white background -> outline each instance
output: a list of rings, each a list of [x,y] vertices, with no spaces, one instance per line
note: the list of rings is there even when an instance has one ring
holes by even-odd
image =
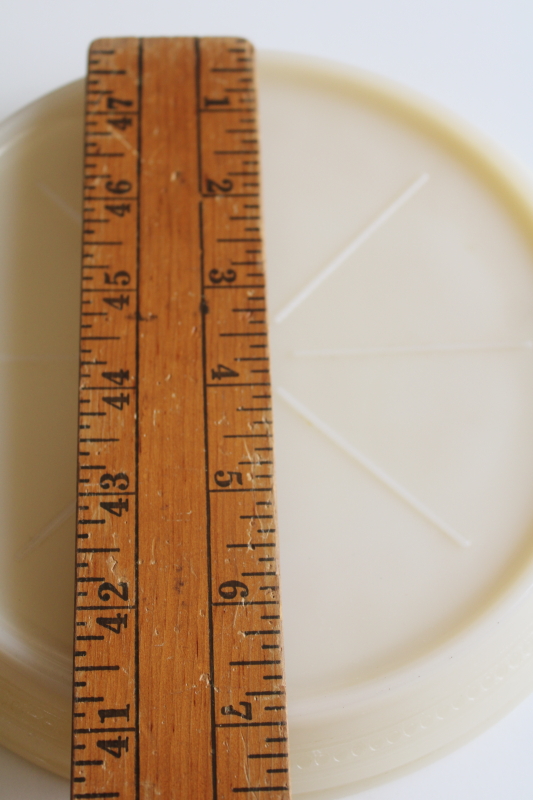
[[[533,176],[533,0],[89,0],[2,0],[0,7],[0,120],[39,96],[83,75],[88,42],[100,36],[149,35],[242,35],[252,40],[258,48],[292,51],[334,59],[377,73],[416,89],[467,120],[491,138]],[[362,800],[532,800],[533,794],[533,698],[529,699],[503,720],[473,742],[427,768],[357,795]],[[67,800],[68,784],[0,749],[0,800]]]

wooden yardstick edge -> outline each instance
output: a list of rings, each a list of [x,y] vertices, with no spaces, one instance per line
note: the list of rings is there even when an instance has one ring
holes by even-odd
[[[242,39],[101,39],[91,45],[87,85],[80,394],[78,561],[77,566],[72,797],[224,799],[240,794],[272,800],[289,799],[287,736],[274,498],[271,399],[261,226],[258,133],[252,47]]]

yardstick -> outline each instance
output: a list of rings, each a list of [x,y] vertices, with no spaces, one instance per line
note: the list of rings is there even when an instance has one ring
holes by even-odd
[[[78,500],[74,681],[72,797],[132,800],[224,800],[240,795],[275,800],[289,800],[288,756],[274,501],[271,399],[260,212],[259,151],[252,47],[243,39],[129,38],[97,40],[90,49],[86,101]]]

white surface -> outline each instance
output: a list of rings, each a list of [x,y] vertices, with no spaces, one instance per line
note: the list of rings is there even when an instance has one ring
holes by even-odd
[[[455,745],[528,694],[533,682],[533,567],[529,553],[529,532],[533,516],[533,385],[531,374],[533,331],[533,250],[518,221],[517,207],[532,219],[531,199],[521,200],[503,172],[503,159],[483,160],[483,145],[399,94],[348,69],[327,67],[322,60],[262,55],[259,60],[265,228],[269,251],[269,304],[274,313],[271,336],[276,425],[279,520],[283,558],[285,628],[293,790],[330,796],[333,787],[356,785]],[[0,742],[67,776],[69,761],[72,566],[69,562],[73,530],[76,411],[83,84],[80,80],[44,97],[0,127],[0,351],[8,401],[0,418],[1,462],[0,518],[8,520],[0,540],[1,680],[10,680],[10,690],[0,692]],[[31,483],[32,503],[22,502]]]
[[[355,795],[358,800],[488,800],[531,800],[531,788],[533,784],[533,760],[531,756],[531,720],[533,716],[533,696],[511,713],[499,724],[451,755],[414,773]],[[0,747],[0,797],[4,800],[69,800],[69,786],[67,781],[50,774]]]
[[[141,3],[97,0],[85,8],[68,0],[9,3],[4,0],[2,30],[0,34],[0,69],[5,78],[0,97],[1,117],[48,90],[83,74],[86,44],[98,35],[211,34],[239,33],[250,38],[260,47],[279,48],[330,57],[370,69],[417,88],[471,120],[533,170],[533,117],[531,108],[533,60],[530,43],[533,24],[533,7],[530,3],[460,2],[379,2],[286,2],[257,0],[250,2]],[[360,795],[374,800],[452,797],[462,800],[481,797],[487,800],[530,798],[533,784],[528,746],[533,734],[533,705],[530,700],[508,718],[465,749],[420,772]],[[43,798],[44,782],[31,788],[32,766],[24,773],[29,784],[12,797]],[[4,768],[0,781],[9,776],[11,768]]]

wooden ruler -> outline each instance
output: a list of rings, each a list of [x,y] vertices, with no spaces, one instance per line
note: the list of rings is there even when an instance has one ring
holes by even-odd
[[[258,140],[252,47],[243,39],[127,39],[97,40],[90,49],[87,89],[81,345],[79,464],[72,797],[134,800],[224,800],[242,795],[273,800],[289,799],[288,759],[273,483],[272,419],[260,213]]]

